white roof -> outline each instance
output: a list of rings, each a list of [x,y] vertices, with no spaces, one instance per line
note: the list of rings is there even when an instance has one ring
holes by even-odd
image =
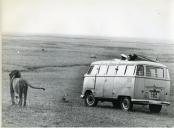
[[[125,64],[140,65],[150,65],[160,67],[166,67],[166,66],[162,64],[157,62],[145,61],[131,61],[118,59],[114,59],[112,60],[106,60],[93,62],[92,65],[97,64],[108,64],[106,65],[111,64],[111,65],[114,64],[112,65],[116,64],[114,65],[119,64]]]

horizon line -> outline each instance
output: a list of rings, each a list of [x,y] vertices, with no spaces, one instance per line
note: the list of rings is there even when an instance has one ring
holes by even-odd
[[[3,39],[3,36],[22,36],[20,37],[25,36],[38,36],[42,37],[46,36],[53,37],[58,37],[56,38],[61,37],[71,38],[74,39],[72,38],[87,39],[94,39],[101,40],[118,41],[125,41],[133,43],[133,42],[137,43],[135,42],[146,43],[161,43],[174,44],[174,41],[171,39],[163,39],[151,38],[135,37],[119,37],[109,36],[87,35],[83,35],[69,34],[65,34],[49,33],[20,33],[6,32],[2,32],[1,35]]]

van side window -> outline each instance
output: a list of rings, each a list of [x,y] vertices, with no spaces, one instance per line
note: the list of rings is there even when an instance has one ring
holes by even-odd
[[[152,77],[156,77],[155,68],[151,66],[146,66],[146,76]]]
[[[140,76],[144,76],[144,66],[142,65],[137,65],[137,68],[136,75]]]
[[[91,70],[91,75],[96,75],[97,74],[99,69],[99,65],[94,65],[92,69],[91,68],[92,72]]]
[[[166,69],[166,79],[170,79],[169,71],[170,70]]]
[[[164,78],[164,70],[161,68],[157,68],[156,70],[156,74],[158,78]]]
[[[128,65],[126,69],[126,71],[125,75],[128,76],[132,76],[134,74],[135,66],[133,65]]]
[[[163,78],[164,78],[164,69],[159,67],[147,66],[146,67],[146,75],[150,77]]]
[[[112,65],[110,66],[109,67],[107,74],[107,75],[111,76],[116,75],[117,70],[117,66]]]
[[[101,65],[100,68],[98,76],[99,75],[105,75],[107,71],[107,67],[109,66],[106,65]]]
[[[122,75],[123,76],[125,72],[126,66],[127,65],[119,65],[118,68],[117,75]]]

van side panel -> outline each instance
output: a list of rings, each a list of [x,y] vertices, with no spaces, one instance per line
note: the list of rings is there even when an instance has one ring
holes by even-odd
[[[95,81],[95,76],[85,76],[83,84],[83,92],[84,92],[89,89],[90,91],[90,89],[94,89]]]
[[[167,93],[166,97],[166,101],[170,102],[171,98],[170,100],[170,80],[168,80],[168,82],[167,80],[165,84],[166,88],[165,86],[166,90],[166,94]]]
[[[145,92],[144,89],[144,79],[146,78],[142,77],[135,77],[135,81],[134,90],[134,99],[144,99]]]
[[[129,77],[131,76],[117,76],[117,78],[116,76],[114,80],[113,93],[113,98],[118,98],[118,96],[130,96],[132,99],[134,95],[134,85],[135,77],[133,76]]]
[[[104,85],[104,90],[103,91],[105,99],[106,98],[112,98],[113,92],[114,81],[115,77],[114,76],[110,77],[107,76],[106,79],[106,81]]]
[[[95,90],[95,97],[103,97],[103,90],[106,78],[105,76],[96,76]]]

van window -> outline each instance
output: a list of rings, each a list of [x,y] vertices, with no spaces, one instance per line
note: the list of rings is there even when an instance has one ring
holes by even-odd
[[[94,65],[91,72],[91,75],[96,75],[97,74],[99,69],[99,65]]]
[[[117,66],[112,65],[110,66],[109,67],[107,74],[107,75],[111,75],[110,76],[116,75],[117,70]]]
[[[164,78],[164,70],[162,68],[158,68],[156,69],[157,73],[156,71],[157,75],[157,77],[160,78]]]
[[[146,66],[146,76],[160,78],[164,78],[164,69],[163,68],[150,66]]]
[[[136,75],[140,76],[144,76],[144,66],[142,65],[137,65],[137,68]]]
[[[118,68],[117,75],[124,75],[126,67],[126,65],[119,65]]]
[[[168,68],[166,71],[167,71],[166,74],[166,78],[169,79],[170,79],[169,72]]]
[[[146,76],[151,77],[156,77],[155,70],[155,68],[151,66],[146,66]]]
[[[105,75],[107,71],[107,67],[109,66],[106,65],[101,65],[100,68],[98,76],[99,75]]]
[[[133,65],[128,65],[126,69],[126,71],[125,75],[130,76],[132,76],[134,74],[135,66]]]

